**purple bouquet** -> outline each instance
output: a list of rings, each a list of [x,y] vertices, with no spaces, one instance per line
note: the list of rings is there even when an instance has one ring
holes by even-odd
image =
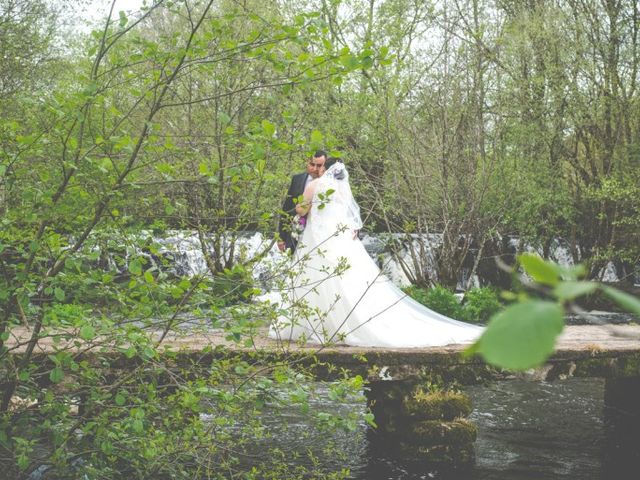
[[[298,240],[301,236],[306,226],[307,219],[306,215],[302,216],[302,215],[297,214],[293,217],[292,224],[292,237]]]

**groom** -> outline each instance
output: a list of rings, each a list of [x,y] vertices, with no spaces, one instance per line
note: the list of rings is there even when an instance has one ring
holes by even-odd
[[[289,248],[294,253],[297,242],[292,238],[291,231],[291,226],[292,220],[295,214],[295,205],[294,200],[303,194],[305,188],[308,183],[320,175],[320,171],[324,164],[327,158],[327,153],[322,150],[317,150],[309,160],[306,167],[306,172],[300,173],[292,176],[291,183],[282,207],[283,213],[280,218],[278,230],[280,238],[278,242],[278,248],[282,252]]]

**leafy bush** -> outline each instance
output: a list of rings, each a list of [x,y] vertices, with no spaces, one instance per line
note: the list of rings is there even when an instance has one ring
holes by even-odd
[[[46,323],[50,325],[60,325],[73,326],[84,323],[82,322],[91,316],[91,309],[89,305],[73,304],[55,304],[45,313]]]
[[[465,293],[462,305],[463,317],[465,321],[477,323],[481,322],[484,323],[495,313],[500,310],[503,306],[499,299],[498,294],[493,288],[487,287],[481,288],[474,288]]]
[[[488,287],[472,289],[466,293],[462,304],[460,304],[454,293],[442,286],[438,285],[430,289],[426,289],[412,285],[402,290],[415,300],[433,310],[449,317],[475,323],[484,323],[495,313],[500,310],[503,306],[499,299],[498,294],[494,289]]]
[[[255,293],[253,277],[250,270],[241,265],[235,265],[230,269],[226,269],[215,276],[211,288],[211,293],[216,303],[220,306],[224,306],[249,301]]]
[[[405,293],[413,299],[426,306],[427,304],[427,299],[426,295],[428,290],[424,288],[419,287],[415,285],[411,285],[401,288]]]
[[[453,292],[442,286],[438,285],[430,289],[425,289],[418,287],[412,285],[403,289],[407,294],[420,303],[437,312],[446,316],[457,319],[464,319],[464,313],[461,306]]]

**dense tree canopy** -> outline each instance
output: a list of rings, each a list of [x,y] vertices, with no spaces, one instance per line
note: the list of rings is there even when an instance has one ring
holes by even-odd
[[[311,151],[321,147],[345,158],[368,231],[402,233],[414,261],[404,264],[414,284],[455,286],[464,267],[477,273],[483,259],[502,255],[500,239],[510,234],[548,254],[555,241],[567,242],[574,260],[588,265],[587,278],[596,279],[610,260],[629,283],[640,260],[640,103],[638,88],[640,10],[636,0],[528,1],[307,0],[303,1],[153,0],[132,17],[113,11],[87,34],[62,28],[67,2],[0,0],[0,453],[1,470],[21,479],[43,462],[59,473],[73,468],[100,475],[147,475],[209,478],[284,478],[291,473],[272,452],[252,465],[242,464],[235,452],[265,434],[260,418],[267,403],[308,407],[310,388],[290,366],[220,360],[197,378],[159,354],[165,335],[178,329],[186,316],[225,327],[230,338],[243,344],[273,317],[274,311],[244,308],[256,289],[251,280],[251,266],[273,245],[279,211],[290,174],[301,170]],[[167,273],[154,236],[175,228],[197,232],[209,272],[189,277]],[[425,268],[418,233],[438,234],[435,272]],[[244,231],[261,231],[265,239],[254,257],[241,251],[237,238]],[[99,365],[86,361],[66,341],[80,338],[99,357]],[[44,361],[36,355],[36,342],[46,337],[62,341]],[[109,348],[123,353],[134,367],[118,378]],[[316,419],[318,428],[353,428],[356,418],[332,421],[324,414]],[[335,396],[346,396],[362,387],[362,379],[346,379],[335,387]],[[209,407],[219,420],[212,425],[197,419]]]

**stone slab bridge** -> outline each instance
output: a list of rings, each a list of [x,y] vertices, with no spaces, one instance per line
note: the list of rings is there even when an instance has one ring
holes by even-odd
[[[224,338],[224,334],[218,332],[181,336],[168,336],[165,340],[166,344],[181,351],[183,355],[202,358],[204,347],[223,345],[236,354],[249,356],[259,352],[273,356],[274,360],[294,357],[298,357],[307,365],[313,362],[317,378],[330,378],[335,369],[322,369],[325,363],[354,374],[360,374],[370,382],[411,380],[439,375],[445,380],[465,384],[486,380],[522,377],[534,380],[548,381],[570,377],[598,377],[609,378],[640,377],[640,325],[587,325],[583,326],[567,326],[558,339],[554,353],[543,366],[518,374],[501,370],[490,366],[477,356],[469,357],[463,355],[465,345],[451,345],[442,347],[408,348],[355,347],[335,345],[328,346],[288,344],[257,336],[252,347],[238,347]],[[311,359],[304,362],[305,357]]]
[[[178,352],[177,357],[204,365],[219,356],[238,356],[255,359],[279,361],[295,359],[299,363],[310,367],[318,379],[329,379],[341,369],[361,375],[369,382],[415,380],[439,376],[445,381],[454,381],[460,384],[471,384],[486,380],[497,380],[522,377],[534,380],[548,381],[570,377],[591,377],[614,378],[640,377],[640,325],[601,325],[567,326],[558,339],[555,351],[543,366],[520,373],[507,372],[487,365],[480,357],[463,356],[464,345],[417,348],[395,348],[303,345],[275,341],[267,338],[265,330],[257,333],[250,346],[242,346],[226,338],[224,331],[170,333],[163,338],[164,347]],[[6,345],[14,355],[20,356],[25,350],[24,342],[29,338],[31,331],[16,328]],[[33,353],[45,357],[56,350],[64,347],[60,341],[53,343],[52,337],[45,337],[39,341]],[[90,356],[97,346],[81,349],[76,342],[80,355]],[[123,367],[128,359],[114,350],[110,356],[121,357]]]

